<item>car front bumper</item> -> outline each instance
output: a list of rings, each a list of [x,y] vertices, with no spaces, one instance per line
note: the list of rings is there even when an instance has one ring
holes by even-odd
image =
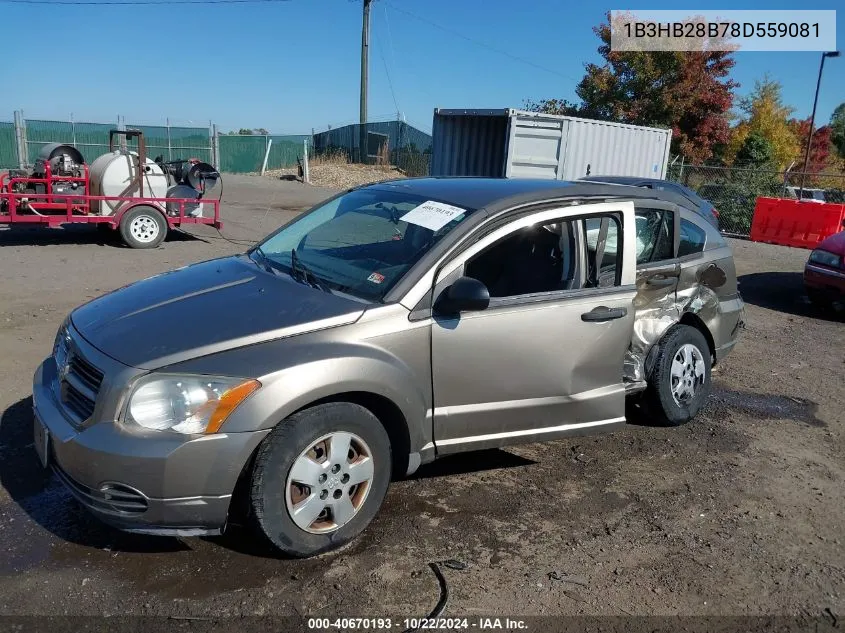
[[[117,528],[133,532],[185,536],[221,533],[225,527],[232,494],[243,467],[268,431],[191,436],[129,428],[111,420],[91,421],[82,428],[75,427],[64,414],[54,394],[53,384],[56,379],[56,367],[52,358],[47,358],[36,370],[33,380],[34,433],[36,449],[74,496],[90,511],[104,522]]]
[[[804,285],[808,290],[823,293],[834,299],[845,297],[845,270],[839,271],[829,268],[812,264],[806,264],[804,271]]]

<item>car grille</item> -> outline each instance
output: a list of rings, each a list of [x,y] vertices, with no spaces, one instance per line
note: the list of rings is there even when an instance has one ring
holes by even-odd
[[[96,401],[103,379],[103,372],[84,359],[75,349],[68,352],[67,368],[61,381],[60,388],[61,400],[66,410],[78,425],[88,420],[94,412]]]
[[[74,352],[71,356],[69,366],[70,372],[76,376],[90,389],[96,394],[98,392],[103,379],[103,373]]]
[[[105,484],[98,490],[86,486],[76,481],[54,463],[53,470],[61,480],[80,501],[95,510],[111,513],[136,515],[144,513],[148,508],[147,499],[139,492],[128,486],[117,483],[111,483]]]

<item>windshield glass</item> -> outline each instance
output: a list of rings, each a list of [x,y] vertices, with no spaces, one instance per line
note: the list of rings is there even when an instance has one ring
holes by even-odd
[[[340,292],[369,301],[378,302],[432,246],[474,211],[400,192],[361,188],[333,199],[268,237],[252,251],[252,258],[290,275],[301,282],[333,292]]]

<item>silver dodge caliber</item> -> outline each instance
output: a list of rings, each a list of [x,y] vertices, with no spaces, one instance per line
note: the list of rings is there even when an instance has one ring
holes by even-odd
[[[381,507],[389,481],[443,455],[611,429],[625,423],[626,403],[641,408],[655,422],[677,426],[694,417],[710,394],[711,367],[733,348],[744,318],[731,249],[708,222],[672,193],[598,183],[464,178],[392,181],[346,191],[290,222],[244,254],[199,263],[149,278],[102,296],[74,310],[57,333],[53,354],[36,370],[33,387],[35,447],[44,466],[52,468],[77,499],[104,522],[129,531],[183,536],[220,533],[226,527],[235,490],[241,491],[250,518],[279,550],[302,558],[339,547],[362,532]]]

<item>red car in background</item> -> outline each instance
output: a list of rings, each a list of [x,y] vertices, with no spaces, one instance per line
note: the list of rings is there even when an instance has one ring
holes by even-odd
[[[804,283],[807,294],[813,304],[822,308],[829,308],[834,302],[845,299],[845,230],[824,239],[811,253],[804,269]]]

